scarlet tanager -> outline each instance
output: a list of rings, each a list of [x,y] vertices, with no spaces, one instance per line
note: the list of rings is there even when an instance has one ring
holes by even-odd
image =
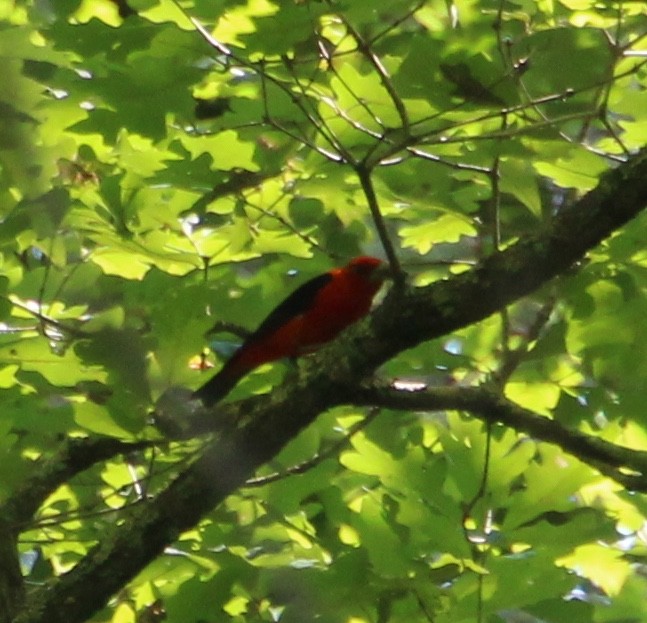
[[[310,280],[299,287],[274,309],[260,325],[244,342],[238,351],[229,359],[218,373],[193,394],[206,406],[211,406],[223,398],[248,372],[265,363],[288,357],[292,358],[315,350],[321,345],[332,340],[344,329],[366,315],[369,311],[374,297],[388,274],[388,266],[375,257],[363,256],[351,260],[345,267],[333,269]]]

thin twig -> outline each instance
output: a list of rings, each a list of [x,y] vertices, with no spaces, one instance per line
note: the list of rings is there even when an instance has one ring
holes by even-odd
[[[391,267],[396,287],[401,287],[404,283],[404,274],[392,243],[389,236],[384,218],[380,210],[379,205],[373,185],[371,171],[365,167],[360,165],[355,168],[357,174],[365,196],[381,243]]]
[[[381,84],[388,94],[399,116],[402,129],[405,135],[408,136],[410,132],[410,122],[406,108],[386,69],[379,58],[373,51],[370,45],[352,25],[345,18],[341,18],[344,24],[356,42],[359,50],[374,68],[380,79]]]
[[[346,435],[309,459],[280,471],[275,472],[266,476],[262,476],[246,480],[245,487],[257,487],[269,484],[283,479],[291,475],[302,474],[306,472],[339,452],[342,448],[348,444],[354,435],[371,423],[380,412],[380,408],[372,408],[366,417],[358,422],[349,429]]]
[[[332,149],[337,149],[338,145],[334,137],[329,136],[307,109],[300,99],[294,95],[291,90],[279,80],[264,72],[253,63],[236,55],[225,45],[216,40],[197,19],[189,15],[185,9],[176,0],[172,0],[176,6],[191,22],[199,33],[207,43],[221,54],[236,61],[240,65],[252,70],[271,82],[286,94],[290,99],[299,109],[312,126],[323,139]]]
[[[13,306],[26,312],[31,315],[45,325],[53,327],[61,332],[61,333],[80,338],[88,337],[92,335],[82,330],[62,323],[19,302],[12,298],[11,302]]]
[[[287,196],[287,193],[283,193],[278,199],[274,201],[273,205],[268,208],[263,208],[262,206],[252,203],[246,196],[244,199],[246,205],[262,214],[262,215],[275,220],[311,247],[320,251],[323,251],[319,243],[312,237],[299,231],[289,220],[273,211],[272,209],[276,204]]]
[[[477,165],[451,162],[433,154],[426,152],[414,147],[408,147],[406,151],[417,157],[458,170],[469,171],[483,174],[488,176],[492,175],[492,171],[490,168]]]

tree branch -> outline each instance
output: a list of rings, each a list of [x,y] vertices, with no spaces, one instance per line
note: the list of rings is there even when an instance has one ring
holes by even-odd
[[[19,610],[23,602],[25,587],[21,572],[16,545],[15,533],[4,519],[0,519],[0,623],[10,623],[14,616]]]
[[[96,438],[70,439],[50,458],[44,461],[34,475],[26,480],[0,507],[0,515],[13,530],[30,521],[38,508],[51,493],[74,476],[96,464],[117,455],[136,451],[155,444],[150,441],[127,443],[116,438]]]
[[[615,479],[617,474],[624,476],[619,470],[635,472],[629,482],[624,478],[618,481],[625,487],[630,481],[634,490],[647,491],[647,453],[620,446],[577,430],[567,429],[556,421],[540,415],[521,407],[492,390],[484,387],[457,387],[418,391],[406,391],[389,388],[373,388],[359,388],[354,404],[367,405],[409,411],[430,411],[453,410],[465,411],[488,423],[501,423],[519,432],[525,433],[538,440],[556,445],[566,452],[594,467],[606,466],[605,474]]]

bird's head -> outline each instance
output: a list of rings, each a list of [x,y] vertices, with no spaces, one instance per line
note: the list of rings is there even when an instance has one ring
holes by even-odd
[[[391,274],[389,265],[383,261],[377,258],[369,256],[361,256],[353,259],[347,264],[346,269],[364,278],[377,283],[382,283],[385,279],[389,278]]]

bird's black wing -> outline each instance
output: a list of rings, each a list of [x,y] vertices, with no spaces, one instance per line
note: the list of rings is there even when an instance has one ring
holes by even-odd
[[[295,317],[304,313],[310,309],[317,295],[333,278],[330,273],[325,273],[306,282],[294,291],[273,310],[253,333],[248,336],[241,347],[225,364],[218,373],[197,390],[192,396],[200,399],[205,406],[209,407],[218,402],[227,395],[247,371],[236,371],[236,362],[245,350],[246,345],[252,344],[271,334]]]
[[[285,324],[293,318],[302,314],[310,309],[314,300],[323,287],[329,283],[333,278],[330,273],[324,273],[304,283],[295,290],[274,309],[262,322],[256,330],[246,341],[255,341],[272,333]]]

